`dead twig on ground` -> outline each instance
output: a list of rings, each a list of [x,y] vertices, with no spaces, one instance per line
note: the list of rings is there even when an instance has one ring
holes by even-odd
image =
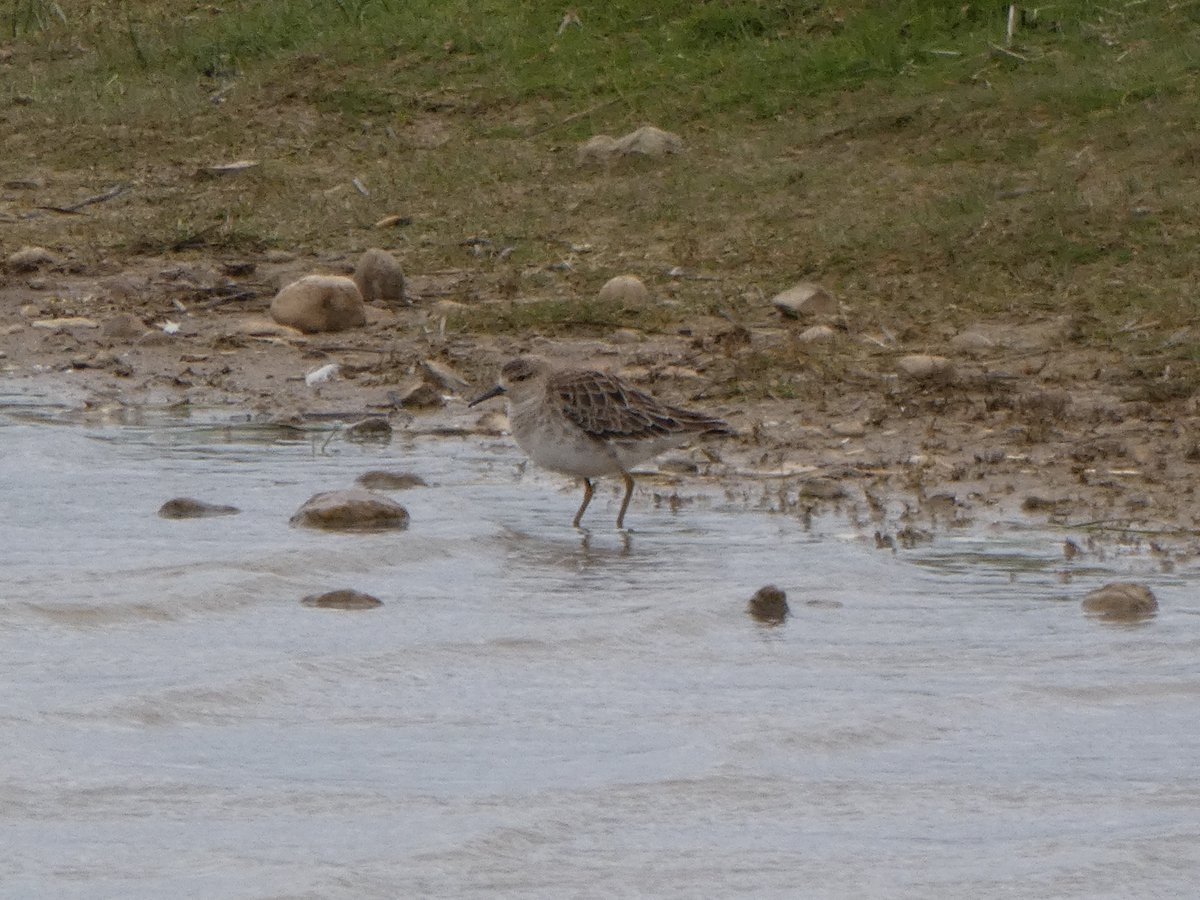
[[[75,214],[85,207],[91,205],[106,202],[125,193],[130,190],[131,185],[117,185],[105,192],[88,197],[76,203],[66,206],[40,205],[36,208],[63,214]]]

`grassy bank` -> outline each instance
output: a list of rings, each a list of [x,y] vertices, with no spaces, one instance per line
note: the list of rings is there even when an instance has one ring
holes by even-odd
[[[277,248],[329,255],[381,244],[397,250],[411,271],[472,267],[487,307],[458,324],[495,329],[604,329],[613,318],[649,328],[669,327],[700,311],[756,316],[762,297],[803,277],[825,281],[847,302],[855,319],[934,346],[953,328],[983,318],[1070,314],[1077,342],[1119,341],[1146,377],[1184,378],[1199,357],[1193,335],[1200,265],[1200,106],[1198,96],[1200,2],[1063,2],[1023,12],[1010,45],[1006,38],[1007,4],[991,2],[614,2],[574,4],[575,22],[561,3],[316,0],[213,4],[14,1],[0,6],[0,152],[7,178],[41,183],[35,190],[6,189],[0,202],[0,243],[45,243],[91,263],[144,254],[237,256]],[[620,134],[648,121],[682,134],[688,151],[678,159],[595,170],[575,166],[574,146],[594,133]],[[640,273],[665,302],[650,311],[598,309],[590,298],[608,275]],[[70,203],[118,184],[131,186],[121,197],[68,216],[33,209]],[[246,158],[261,164],[240,176],[196,177],[199,167]],[[403,230],[380,232],[372,224],[389,213],[413,219]],[[673,280],[664,273],[677,265],[712,278]],[[468,238],[485,238],[508,255],[482,253]]]

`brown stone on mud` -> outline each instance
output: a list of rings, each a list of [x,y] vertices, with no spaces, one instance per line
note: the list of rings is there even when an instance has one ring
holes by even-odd
[[[447,364],[435,359],[424,359],[421,365],[428,377],[446,390],[460,395],[470,387],[470,383],[458,372]]]
[[[345,433],[348,440],[356,442],[374,442],[385,443],[391,440],[393,432],[392,426],[386,419],[379,417],[372,417],[352,423],[346,427]]]
[[[38,246],[24,246],[10,254],[6,259],[6,266],[9,271],[16,273],[31,272],[57,265],[60,261],[48,249]]]
[[[304,597],[301,601],[302,605],[313,608],[348,610],[361,610],[377,608],[383,605],[382,601],[371,595],[352,589],[340,589],[317,595],[311,595]]]
[[[950,346],[956,351],[967,356],[980,356],[996,349],[996,342],[991,338],[977,331],[969,330],[958,334],[950,339]]]
[[[911,381],[933,383],[949,383],[955,380],[956,371],[952,362],[945,357],[933,355],[919,354],[913,354],[899,358],[896,363],[897,373]]]
[[[411,473],[395,472],[380,470],[373,470],[362,474],[355,482],[368,490],[401,490],[427,486],[427,482],[419,476]]]
[[[808,282],[801,282],[790,288],[777,294],[772,298],[771,303],[785,317],[794,319],[833,316],[839,313],[839,304],[832,294],[819,284]]]
[[[101,335],[107,338],[118,339],[130,339],[139,337],[148,330],[144,322],[138,317],[131,313],[122,313],[107,319],[101,323]]]
[[[765,624],[775,625],[782,624],[789,613],[789,609],[785,592],[774,585],[768,585],[759,589],[748,602],[748,612],[755,619]]]
[[[823,344],[832,341],[835,336],[835,331],[829,325],[819,324],[808,327],[795,338],[801,344],[812,345]]]
[[[649,300],[649,292],[641,279],[633,275],[619,275],[610,279],[603,285],[598,294],[598,298],[605,301],[634,304],[646,304]]]
[[[239,514],[240,510],[236,506],[212,504],[191,498],[180,497],[169,500],[162,505],[158,511],[158,516],[168,519],[176,519],[199,518]]]
[[[836,500],[845,497],[845,488],[836,480],[829,478],[816,477],[804,480],[799,486],[799,496],[823,500]]]
[[[407,409],[432,409],[439,408],[445,405],[445,400],[438,388],[419,378],[414,378],[400,385],[395,391],[389,392],[389,398],[393,405]]]
[[[405,279],[401,265],[391,253],[378,248],[371,248],[364,252],[360,258],[353,275],[353,280],[358,288],[363,300],[369,302],[378,300],[391,304],[402,305],[406,304]]]
[[[289,521],[291,525],[331,530],[360,531],[397,530],[407,528],[409,521],[409,515],[404,507],[388,498],[360,488],[318,493],[305,502]]]
[[[1084,597],[1081,606],[1085,613],[1110,620],[1135,620],[1154,615],[1158,609],[1158,602],[1151,590],[1145,585],[1137,583],[1114,582],[1092,591]]]
[[[271,302],[270,313],[276,322],[296,328],[306,333],[339,331],[361,326],[366,322],[363,300],[358,288],[353,280],[342,276],[308,275],[284,287]]]

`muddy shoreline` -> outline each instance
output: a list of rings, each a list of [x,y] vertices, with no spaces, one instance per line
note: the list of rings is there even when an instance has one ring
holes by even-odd
[[[0,287],[0,370],[6,379],[36,379],[47,392],[67,391],[91,412],[151,407],[228,409],[231,419],[298,427],[376,418],[416,433],[502,435],[505,423],[498,409],[468,410],[465,401],[510,356],[529,351],[619,372],[657,394],[719,413],[739,428],[739,437],[701,445],[659,459],[659,477],[684,489],[689,477],[711,476],[746,496],[756,493],[774,510],[804,516],[837,504],[888,549],[931,539],[941,529],[1016,520],[1063,528],[1065,555],[1086,551],[1079,536],[1143,546],[1169,562],[1195,554],[1200,517],[1193,486],[1200,467],[1200,419],[1195,398],[1153,398],[1144,386],[1115,385],[1104,373],[1121,362],[1105,351],[1069,344],[1069,320],[982,323],[971,331],[975,340],[903,340],[855,329],[852,321],[837,322],[837,340],[809,350],[781,396],[747,399],[731,389],[725,374],[737,354],[795,339],[806,323],[787,321],[765,306],[760,321],[734,324],[719,318],[699,320],[665,334],[622,329],[588,338],[467,334],[447,331],[460,273],[410,276],[410,306],[371,305],[364,328],[331,334],[304,335],[271,322],[265,310],[278,284],[306,270],[344,271],[347,263],[280,256],[236,264],[149,259],[103,273],[81,266],[6,275]],[[935,349],[952,362],[952,376],[911,379],[896,367],[903,354]],[[336,376],[312,384],[311,373],[336,365]]]

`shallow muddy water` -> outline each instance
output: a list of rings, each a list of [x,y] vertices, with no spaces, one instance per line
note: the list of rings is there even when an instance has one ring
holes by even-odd
[[[606,484],[589,511],[587,540],[568,526],[579,496],[563,479],[526,470],[508,439],[409,437],[400,432],[388,446],[158,414],[85,415],[0,389],[0,715],[9,747],[0,759],[0,895],[7,897],[397,897],[401,896],[1190,897],[1200,870],[1200,615],[1195,570],[1162,571],[1154,559],[1132,554],[1062,560],[1062,537],[1012,526],[938,534],[930,545],[893,554],[836,517],[805,523],[734,500],[711,482],[682,483],[693,500],[673,511],[643,483],[630,510],[628,540],[611,530],[618,497]],[[420,474],[430,486],[393,494],[413,516],[407,532],[347,536],[289,528],[288,518],[306,498],[379,468]],[[1135,626],[1108,626],[1080,614],[1079,597],[1113,578],[1147,581],[1163,604],[1159,616]],[[158,506],[177,495],[240,506],[240,516],[178,521],[157,518]],[[767,582],[786,589],[793,615],[772,628],[747,616],[746,599]],[[300,597],[345,586],[379,596],[382,608],[352,612],[305,608]]]

